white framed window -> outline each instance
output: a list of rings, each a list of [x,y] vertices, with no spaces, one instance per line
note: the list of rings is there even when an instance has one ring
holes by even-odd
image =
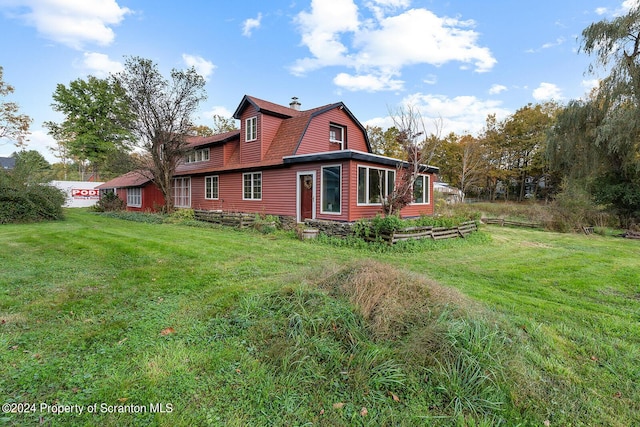
[[[210,159],[210,151],[209,147],[204,149],[200,149],[191,151],[186,155],[185,162],[188,163],[207,161]]]
[[[245,120],[245,140],[246,142],[253,141],[257,139],[257,116],[255,116]]]
[[[247,173],[243,174],[243,200],[262,200],[262,172],[254,172],[252,173]]]
[[[141,207],[142,205],[142,188],[140,187],[136,187],[132,188],[127,188],[127,206],[132,207]]]
[[[340,145],[340,148],[342,148],[344,143],[344,139],[345,127],[334,124],[330,124],[329,129],[329,141],[333,143],[336,143]]]
[[[414,182],[413,187],[413,203],[418,204],[429,204],[430,200],[429,190],[430,188],[430,180],[428,175],[419,175]]]
[[[321,169],[322,180],[321,178],[321,212],[329,214],[341,214],[341,201],[342,181],[341,177],[342,165],[334,165],[332,166],[323,166]]]
[[[381,197],[386,198],[393,193],[395,186],[395,179],[396,171],[394,170],[376,168],[372,167],[358,166],[358,197],[357,201],[358,205],[380,205],[382,202]]]
[[[189,176],[184,178],[174,178],[173,188],[174,206],[177,207],[185,207],[187,208],[191,206],[190,199],[190,180]]]
[[[219,198],[219,178],[216,174],[215,176],[209,176],[205,177],[205,199],[209,199],[216,200]]]

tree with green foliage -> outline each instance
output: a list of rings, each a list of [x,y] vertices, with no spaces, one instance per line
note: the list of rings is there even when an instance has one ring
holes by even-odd
[[[123,89],[116,81],[89,76],[87,80],[79,79],[71,82],[68,87],[58,83],[53,96],[53,110],[61,113],[66,117],[62,123],[46,122],[45,125],[60,145],[64,145],[64,153],[84,166],[88,161],[93,169],[94,177],[98,178],[99,168],[111,157],[120,152],[127,152],[130,148],[132,136],[131,128],[133,121],[133,117],[125,98]]]
[[[25,148],[27,141],[27,137],[29,133],[29,127],[32,121],[30,117],[24,114],[19,114],[19,108],[18,103],[1,100],[5,97],[14,92],[14,87],[5,83],[3,77],[3,67],[0,65],[0,144],[3,139],[12,141],[19,148]]]
[[[23,150],[13,154],[15,161],[15,167],[12,172],[12,173],[19,181],[29,185],[45,183],[49,182],[53,177],[53,173],[52,168],[48,161],[36,150]]]
[[[554,122],[554,116],[558,108],[555,103],[529,105],[519,109],[502,123],[502,129],[505,152],[509,158],[507,168],[512,171],[511,175],[516,181],[517,201],[523,201],[526,195],[526,184],[529,179],[534,196],[537,189],[538,183],[545,174],[547,169],[544,154],[546,150],[547,133]]]
[[[173,178],[176,167],[183,159],[187,149],[186,137],[193,129],[192,115],[196,112],[200,102],[206,99],[204,78],[198,74],[193,67],[185,71],[172,69],[170,82],[162,76],[156,64],[150,60],[138,57],[129,57],[125,62],[125,70],[114,75],[114,81],[124,89],[127,102],[134,117],[133,132],[138,139],[140,145],[147,155],[146,160],[140,167],[158,187],[164,196],[166,212],[172,212],[174,208],[173,191]]]
[[[385,130],[378,126],[367,126],[366,129],[371,148],[373,153],[393,158],[402,158],[404,153],[398,139],[399,135],[399,132],[397,128],[393,126]]]
[[[596,202],[604,204],[616,212],[623,226],[629,226],[632,222],[640,220],[640,4],[636,4],[626,13],[610,21],[604,20],[591,24],[582,33],[581,51],[596,57],[589,69],[590,73],[601,67],[608,73],[588,100],[570,102],[564,110],[559,114],[557,124],[551,136],[550,153],[555,169],[568,168],[569,185],[587,185]]]

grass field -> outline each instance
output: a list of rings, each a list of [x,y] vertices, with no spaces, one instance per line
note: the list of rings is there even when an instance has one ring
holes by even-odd
[[[640,424],[640,265],[640,244],[636,241],[594,235],[586,236],[486,226],[472,238],[415,248],[410,253],[373,251],[297,240],[285,233],[267,234],[222,228],[201,228],[170,224],[145,224],[109,218],[71,209],[63,222],[0,226],[0,401],[4,405],[0,425],[294,425],[596,425],[627,426]]]

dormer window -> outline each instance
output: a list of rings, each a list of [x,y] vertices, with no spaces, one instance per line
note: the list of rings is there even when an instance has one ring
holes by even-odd
[[[246,142],[253,141],[257,139],[257,116],[256,116],[246,119],[245,124],[245,140]]]
[[[191,151],[186,155],[185,162],[188,163],[200,162],[207,161],[210,159],[209,152],[209,148],[204,148],[206,149],[200,149]]]
[[[339,144],[341,149],[343,149],[342,148],[344,144],[344,127],[338,125],[332,124],[330,124],[329,133],[329,139],[331,143],[334,143]]]

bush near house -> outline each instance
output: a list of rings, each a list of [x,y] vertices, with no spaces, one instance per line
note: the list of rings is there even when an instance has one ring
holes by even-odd
[[[62,207],[66,198],[64,193],[60,190],[51,186],[43,184],[27,184],[20,181],[6,172],[0,172],[0,224],[13,223],[34,222],[46,220],[55,220],[62,219],[63,215],[63,211]]]

